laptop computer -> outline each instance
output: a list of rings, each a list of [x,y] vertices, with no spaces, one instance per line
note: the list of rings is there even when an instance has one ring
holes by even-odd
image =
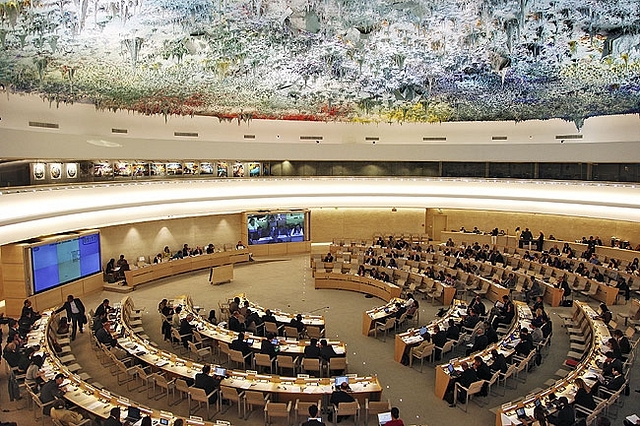
[[[391,413],[392,412],[384,412],[382,413],[378,413],[378,418],[379,426],[383,426],[388,422],[392,420]]]
[[[518,419],[525,420],[530,420],[530,417],[527,415],[524,407],[521,407],[516,409],[516,414]]]
[[[337,376],[335,379],[335,387],[338,388],[340,387],[342,383],[349,383],[348,377],[346,376]]]
[[[137,407],[129,406],[127,411],[127,415],[125,419],[125,421],[130,422],[128,423],[133,424],[135,423],[139,420],[141,419],[141,412],[139,408]]]
[[[248,338],[247,340],[246,338],[246,343],[249,345],[253,345],[254,341],[254,339],[252,338]]]
[[[420,335],[423,335],[427,333],[427,328],[426,326],[422,326],[420,329]]]
[[[215,367],[214,370],[214,375],[219,376],[226,377],[227,369],[222,367]]]
[[[448,364],[447,368],[448,368],[449,375],[453,377],[457,377],[461,374],[454,368],[453,364]]]

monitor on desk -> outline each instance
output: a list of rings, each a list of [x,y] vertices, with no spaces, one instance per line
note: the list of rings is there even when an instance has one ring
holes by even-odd
[[[388,422],[392,420],[391,413],[392,412],[384,412],[382,413],[378,413],[378,416],[379,426],[383,426]]]
[[[214,375],[219,376],[226,377],[227,369],[222,367],[215,367],[214,370]]]
[[[349,383],[349,378],[346,376],[337,376],[335,379],[335,387],[338,388],[343,384],[341,383]]]

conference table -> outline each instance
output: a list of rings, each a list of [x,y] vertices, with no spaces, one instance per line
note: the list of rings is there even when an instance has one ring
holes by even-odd
[[[422,343],[424,339],[421,335],[421,328],[411,328],[405,332],[396,334],[394,346],[394,360],[400,363],[407,349]],[[457,324],[467,313],[467,306],[463,301],[455,299],[449,308],[443,316],[435,319],[424,328],[433,336],[436,325],[442,330],[448,329],[448,323],[449,319],[453,319]]]
[[[133,287],[145,283],[167,277],[179,274],[209,268],[213,268],[212,283],[216,284],[229,281],[233,279],[233,264],[241,262],[247,262],[249,259],[249,250],[246,248],[238,250],[223,251],[195,256],[190,256],[179,259],[174,259],[154,264],[147,264],[143,266],[130,266],[130,270],[124,272],[126,280],[128,286]]]
[[[240,391],[249,389],[270,394],[273,402],[287,402],[299,399],[303,401],[316,401],[321,398],[326,403],[334,388],[332,378],[317,378],[300,375],[293,377],[282,376],[273,374],[260,374],[256,371],[226,369],[226,378],[222,380],[221,385],[231,387]],[[169,377],[192,379],[196,373],[201,371],[203,364],[182,357],[172,352],[160,349],[147,340],[137,335],[129,324],[122,322],[123,332],[122,337],[118,339],[118,345],[140,361],[157,370],[162,371]],[[353,374],[347,374],[352,396],[362,402],[366,399],[377,401],[381,398],[382,388],[376,375],[360,376]],[[127,295],[121,303],[122,307],[127,305]],[[128,318],[125,314],[119,318]]]
[[[472,364],[475,356],[479,356],[486,362],[490,360],[491,356],[491,351],[495,349],[507,358],[511,356],[515,351],[515,347],[519,341],[519,331],[522,327],[531,329],[531,321],[533,318],[530,308],[523,302],[515,301],[516,314],[507,334],[496,343],[490,345],[483,350],[465,357],[459,358],[450,362],[456,370],[460,371],[460,364],[465,361],[470,365]],[[436,372],[434,388],[435,395],[439,398],[443,399],[450,382],[451,378],[448,368],[449,363],[436,366]]]
[[[368,294],[372,296],[377,297],[385,301],[400,297],[401,288],[397,285],[372,278],[350,274],[316,271],[315,276],[315,289],[327,289],[348,290]]]
[[[42,311],[42,317],[35,323],[33,328],[27,337],[27,346],[39,345],[38,353],[46,355],[42,370],[46,380],[51,380],[59,373],[65,374],[65,378],[60,388],[64,390],[64,398],[72,404],[93,415],[103,420],[109,417],[111,408],[121,407],[121,421],[126,416],[127,408],[131,406],[139,408],[142,415],[147,415],[151,417],[154,425],[159,423],[160,419],[166,419],[168,424],[172,424],[178,417],[169,411],[145,406],[127,397],[122,396],[108,390],[88,383],[82,379],[80,374],[74,373],[61,360],[52,345],[51,335],[55,308]],[[194,419],[184,419],[186,425],[200,426],[229,426],[229,421],[218,420],[214,422]]]
[[[229,344],[238,337],[238,332],[233,331],[210,323],[197,314],[198,309],[193,304],[192,298],[188,295],[182,295],[173,299],[173,306],[182,306],[181,318],[186,317],[189,313],[193,314],[193,320],[191,324],[202,335],[212,339],[217,342],[223,342]],[[278,337],[279,341],[278,350],[278,354],[289,355],[296,357],[304,353],[304,348],[309,345],[310,339],[301,339]],[[252,342],[250,346],[253,352],[260,352],[262,340],[267,338],[255,335],[248,331],[244,332],[246,340],[251,338]],[[346,345],[344,342],[328,339],[328,344],[333,347],[337,355],[342,356],[346,356]],[[306,316],[306,324],[310,325],[319,326],[324,325],[324,318],[316,316]],[[289,318],[289,314],[283,315],[281,312],[280,319]],[[305,319],[303,315],[303,323]]]
[[[536,393],[528,395],[523,401],[502,404],[496,415],[495,426],[505,426],[513,424],[521,424],[517,417],[516,410],[520,408],[525,408],[525,413],[531,417],[537,400],[546,407],[553,410],[550,397],[558,398],[564,395],[572,404],[577,389],[574,383],[577,378],[582,378],[588,386],[592,386],[602,372],[599,366],[605,358],[604,352],[609,350],[604,344],[611,336],[608,328],[605,323],[597,318],[597,313],[586,303],[575,301],[574,306],[580,316],[585,317],[592,332],[588,353],[571,372],[548,388]]]

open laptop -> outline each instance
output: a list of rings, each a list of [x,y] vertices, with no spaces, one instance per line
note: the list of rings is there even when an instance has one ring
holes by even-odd
[[[214,375],[224,377],[226,377],[227,369],[222,367],[214,367]]]
[[[516,414],[518,419],[522,420],[526,420],[528,421],[532,419],[527,415],[524,407],[521,407],[516,409]]]
[[[392,412],[384,412],[382,413],[378,413],[378,418],[379,426],[383,426],[388,422],[392,420],[391,413]]]
[[[141,412],[139,408],[137,407],[129,406],[127,411],[127,415],[125,419],[125,421],[129,423],[130,424],[134,424],[138,422],[141,418]]]
[[[349,383],[348,377],[346,376],[337,376],[335,379],[335,387],[338,388],[340,387],[342,383]]]
[[[460,374],[459,371],[457,371],[453,365],[453,364],[449,363],[447,367],[449,374],[452,377],[459,377]]]
[[[427,328],[426,326],[422,326],[420,329],[420,335],[423,335],[427,333]]]

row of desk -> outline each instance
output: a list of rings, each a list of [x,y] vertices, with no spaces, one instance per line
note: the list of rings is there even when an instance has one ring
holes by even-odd
[[[73,373],[59,360],[50,340],[48,330],[52,325],[52,320],[54,315],[54,308],[42,312],[42,318],[34,325],[34,329],[28,335],[28,345],[40,344],[41,352],[47,355],[42,370],[45,375],[46,380],[52,380],[58,372],[64,374],[66,378],[63,383],[64,398],[87,412],[103,420],[109,417],[111,408],[120,407],[123,415],[126,415],[126,408],[130,406],[139,407],[142,414],[150,416],[153,420],[153,424],[158,424],[160,419],[166,419],[170,425],[179,417],[168,411],[146,407],[126,397],[121,396],[105,389],[101,389],[82,380],[79,375]],[[185,419],[185,424],[191,426],[228,426],[230,422],[222,421],[211,422],[194,419]]]
[[[225,251],[165,261],[140,267],[135,266],[131,266],[131,270],[125,272],[125,276],[128,286],[132,287],[155,280],[183,273],[209,268],[213,268],[212,283],[220,283],[229,281],[233,279],[233,264],[243,262],[249,261],[249,251],[246,247],[244,249]]]
[[[424,340],[420,333],[420,328],[412,328],[403,333],[397,333],[395,337],[394,350],[394,360],[401,363],[403,355],[404,355],[408,348],[421,344]],[[425,327],[432,336],[435,332],[435,327],[438,326],[442,330],[446,330],[448,327],[448,323],[449,319],[453,319],[458,323],[467,313],[467,306],[463,301],[455,299],[445,314],[441,317],[437,318]]]
[[[299,400],[306,401],[316,401],[320,398],[328,399],[333,390],[331,378],[288,377],[270,374],[259,374],[254,371],[238,371],[228,369],[226,378],[220,384],[232,387],[238,390],[250,389],[271,394],[273,401],[284,402]],[[174,353],[158,349],[134,333],[129,325],[124,323],[125,336],[118,340],[119,345],[141,361],[165,373],[168,377],[191,378],[202,369],[202,364],[180,357]],[[350,375],[349,382],[354,397],[363,403],[366,398],[370,400],[380,400],[382,388],[376,376],[362,376]],[[303,350],[303,346],[295,346]]]
[[[574,383],[575,379],[582,378],[590,387],[595,383],[597,375],[601,374],[600,364],[605,358],[601,349],[606,341],[611,337],[609,330],[605,324],[597,318],[597,314],[587,303],[575,302],[574,306],[578,311],[579,315],[586,318],[592,331],[590,346],[587,354],[577,366],[566,376],[558,381],[552,386],[544,390],[526,397],[523,401],[512,404],[503,404],[502,408],[497,411],[495,426],[504,426],[522,423],[517,418],[516,409],[524,406],[526,414],[532,417],[535,401],[539,400],[545,406],[549,404],[549,399],[552,394],[557,398],[565,395],[571,404],[577,389]]]
[[[260,317],[264,316],[267,309],[253,302],[247,298],[245,293],[238,293],[235,297],[228,300],[226,307],[228,310],[228,306],[236,296],[240,299],[240,306],[243,306],[245,302],[249,302],[249,307],[252,312],[257,312]],[[321,315],[301,314],[303,324],[308,327],[309,326],[319,327],[324,330],[325,324],[325,318]],[[278,324],[283,325],[287,325],[295,318],[297,314],[289,313],[276,308],[271,308],[269,309],[275,318]],[[193,307],[193,305],[190,296],[185,296],[185,302]]]
[[[370,277],[366,277],[355,275],[330,272],[319,272],[317,271],[315,275],[315,289],[326,289],[349,290],[368,294],[386,301],[399,297],[401,292],[401,288],[395,284],[389,283],[374,279]]]
[[[474,356],[481,356],[485,362],[491,358],[491,351],[494,349],[508,357],[514,353],[515,346],[519,341],[518,335],[520,328],[530,328],[530,322],[533,317],[529,306],[522,302],[516,301],[514,304],[516,311],[515,319],[508,332],[498,343],[492,344],[482,351],[463,358],[459,358],[451,361],[455,368],[459,370],[461,362],[468,362],[471,366]],[[436,397],[443,399],[451,378],[448,369],[448,363],[436,366],[434,390]]]
[[[191,312],[195,318],[192,324],[198,332],[218,343],[223,342],[229,344],[238,337],[238,333],[210,323],[199,316],[190,296],[184,295],[173,299],[174,306],[183,306],[181,317],[185,317]],[[309,345],[310,341],[304,339],[284,338],[280,337],[279,354],[298,356],[304,353],[304,348]],[[261,348],[261,342],[267,338],[253,335],[249,332],[245,332],[245,338],[251,338],[253,341],[251,348],[254,352],[259,352]],[[346,344],[340,341],[328,340],[328,344],[332,346],[337,355],[346,356]],[[316,326],[324,326],[324,318],[321,316],[307,316],[302,318],[305,324]],[[284,320],[289,317],[289,314],[281,313],[280,319]],[[241,300],[246,300],[243,295]]]

